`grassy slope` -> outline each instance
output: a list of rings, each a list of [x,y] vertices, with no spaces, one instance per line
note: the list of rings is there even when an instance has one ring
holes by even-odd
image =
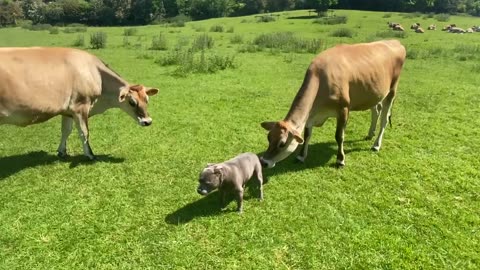
[[[353,39],[328,37],[330,31],[339,27],[312,24],[311,20],[286,18],[306,15],[305,11],[284,13],[279,21],[266,24],[255,23],[253,17],[219,19],[188,23],[186,28],[139,27],[138,33],[142,49],[122,48],[123,28],[102,28],[109,34],[109,48],[94,52],[130,81],[158,87],[162,92],[152,100],[150,110],[155,122],[150,128],[139,128],[124,114],[115,109],[91,119],[91,146],[101,161],[93,164],[84,162],[79,141],[73,133],[69,141],[70,152],[74,157],[65,162],[58,161],[54,155],[60,136],[60,119],[25,128],[0,125],[0,269],[59,268],[219,268],[305,269],[358,268],[479,268],[480,227],[479,138],[478,56],[469,53],[465,62],[452,50],[458,46],[480,43],[480,33],[469,35],[454,35],[439,31],[418,35],[409,32],[403,42],[409,49],[430,57],[407,60],[401,81],[398,98],[394,106],[393,127],[387,129],[382,151],[377,154],[369,151],[372,142],[363,141],[369,125],[369,112],[352,113],[346,135],[347,167],[341,171],[333,168],[336,146],[334,140],[334,120],[314,132],[306,165],[295,164],[291,158],[264,172],[271,180],[265,187],[265,202],[257,202],[255,187],[248,192],[243,216],[230,211],[218,212],[216,193],[202,199],[195,191],[197,175],[206,162],[222,161],[244,151],[262,152],[267,145],[265,133],[259,126],[260,121],[281,119],[286,113],[313,55],[269,52],[237,54],[238,68],[209,75],[193,75],[183,78],[169,76],[172,68],[159,67],[150,59],[139,59],[137,55],[146,54],[155,57],[165,53],[146,51],[153,35],[164,32],[174,46],[178,38],[189,38],[198,34],[192,26],[208,28],[215,23],[233,27],[236,33],[210,33],[216,40],[215,51],[235,55],[238,45],[230,45],[229,38],[238,33],[248,42],[262,32],[294,31],[298,36],[321,38],[328,47],[340,42],[363,42],[379,31],[386,31],[386,21],[397,21],[406,25],[419,20],[425,26],[435,19],[405,19],[396,14],[389,18],[382,18],[383,13],[348,11],[337,11],[350,17],[346,26],[357,32]],[[17,29],[0,29],[0,46],[69,46],[76,34],[50,35],[46,32],[33,32]],[[450,21],[465,27],[480,23],[478,19],[454,16]]]

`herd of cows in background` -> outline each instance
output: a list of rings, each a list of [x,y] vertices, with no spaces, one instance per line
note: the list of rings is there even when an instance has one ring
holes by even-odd
[[[480,26],[473,26],[466,29],[466,30],[462,28],[456,26],[456,24],[450,24],[443,27],[442,30],[451,33],[469,33],[480,32]],[[387,22],[387,23],[392,30],[399,31],[405,31],[405,28],[399,23],[391,22]],[[425,30],[421,27],[420,23],[415,23],[410,26],[410,29],[414,30],[417,33],[425,33]],[[436,30],[436,27],[437,28],[435,24],[432,24],[427,27],[427,30]]]

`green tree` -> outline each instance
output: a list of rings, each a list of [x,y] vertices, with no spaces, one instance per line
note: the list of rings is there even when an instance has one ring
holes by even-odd
[[[23,17],[23,12],[21,7],[18,2],[15,2],[7,0],[2,0],[4,1],[0,1],[0,26],[15,25],[16,25],[17,18],[18,19]]]
[[[306,0],[305,3],[308,9],[309,8],[315,9],[317,13],[325,12],[331,7],[329,6],[336,5],[338,2],[338,0]]]
[[[24,16],[28,19],[32,21],[34,24],[37,23],[43,22],[45,19],[45,15],[44,13],[46,4],[40,0],[24,0],[21,5],[23,12]]]

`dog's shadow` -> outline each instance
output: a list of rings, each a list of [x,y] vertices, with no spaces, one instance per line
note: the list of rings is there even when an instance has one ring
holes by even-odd
[[[97,162],[120,163],[124,161],[124,158],[118,158],[107,155],[97,155],[96,160],[92,161],[88,160],[85,156],[81,155],[77,156],[69,156],[65,158],[61,159],[55,155],[50,154],[44,151],[37,151],[33,152],[5,157],[0,157],[0,180],[6,179],[8,177],[24,170],[30,168],[52,164],[56,162],[70,162],[69,168],[74,168],[80,165],[91,165]]]

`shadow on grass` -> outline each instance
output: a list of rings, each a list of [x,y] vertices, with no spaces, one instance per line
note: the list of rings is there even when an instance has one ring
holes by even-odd
[[[219,201],[219,196],[218,192],[212,192],[212,193],[198,200],[188,204],[177,210],[172,213],[168,214],[165,218],[165,222],[169,224],[175,225],[179,225],[187,223],[197,217],[204,217],[218,215],[222,212]]]
[[[296,152],[292,153],[289,158],[278,163],[274,168],[268,169],[264,168],[263,173],[265,178],[294,171],[299,171],[307,169],[325,166],[336,167],[335,162],[328,164],[332,157],[336,157],[337,151],[337,142],[322,142],[324,143],[310,144],[308,148],[308,155],[304,163],[298,161],[295,157],[299,154],[300,146],[299,146]],[[351,148],[352,144],[356,142],[365,141],[363,140],[350,140],[345,142],[344,151],[347,159],[349,153],[363,151],[370,151],[369,148],[359,148],[357,147]],[[264,153],[260,153],[258,155],[260,156]]]
[[[0,157],[0,181],[23,170],[29,168],[40,166],[48,165],[57,162],[70,162],[70,168],[74,168],[80,165],[92,165],[98,162],[119,163],[123,162],[125,160],[122,158],[117,158],[106,155],[96,155],[97,160],[93,161],[88,160],[85,156],[78,156],[68,157],[64,159],[60,159],[55,155],[51,155],[44,151],[38,151],[25,154],[13,155],[15,156]]]
[[[290,20],[295,19],[311,19],[320,18],[316,15],[306,15],[304,16],[296,16],[288,17],[286,18]]]

